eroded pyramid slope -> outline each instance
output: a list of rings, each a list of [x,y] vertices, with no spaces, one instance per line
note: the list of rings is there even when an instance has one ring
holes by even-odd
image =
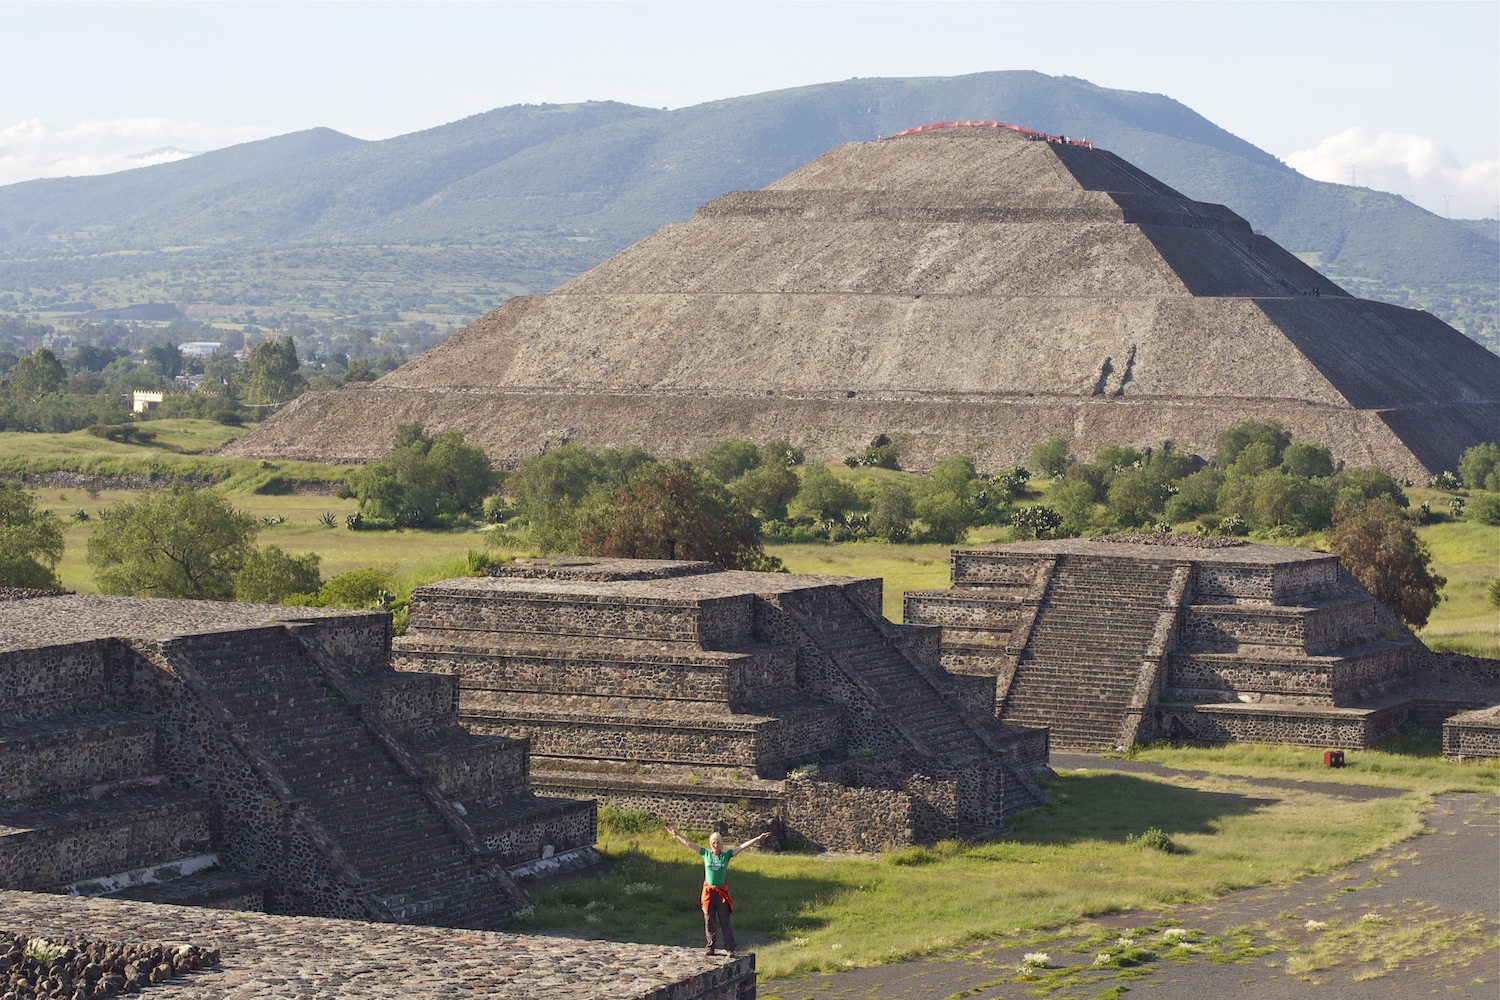
[[[1194,202],[1106,151],[999,128],[967,125],[841,146],[761,191],[726,194],[547,295],[514,299],[378,382],[305,397],[230,446],[234,454],[364,461],[388,450],[397,424],[417,420],[433,430],[459,429],[505,464],[570,438],[596,446],[639,445],[660,456],[693,455],[723,436],[788,437],[817,459],[840,459],[881,434],[905,438],[904,460],[916,468],[956,451],[974,452],[982,469],[1013,465],[1050,434],[1065,433],[1082,456],[1108,444],[1152,445],[1170,437],[1182,448],[1208,453],[1218,430],[1247,418],[1277,419],[1297,436],[1328,443],[1341,460],[1415,474],[1452,467],[1461,451],[1500,429],[1500,360],[1428,314],[1353,298],[1223,207]]]

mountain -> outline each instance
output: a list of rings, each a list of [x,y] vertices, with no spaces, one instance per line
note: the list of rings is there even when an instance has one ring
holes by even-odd
[[[785,90],[663,111],[609,102],[507,107],[387,141],[366,142],[321,129],[238,146],[178,162],[99,177],[35,181],[0,187],[0,297],[9,291],[23,310],[76,299],[114,306],[140,300],[212,303],[333,320],[427,311],[474,317],[513,294],[548,290],[726,191],[756,189],[844,142],[871,139],[930,122],[957,119],[1001,120],[1053,133],[1087,137],[1196,200],[1225,204],[1289,250],[1361,295],[1429,308],[1492,347],[1497,329],[1494,263],[1500,243],[1496,224],[1444,220],[1396,196],[1310,180],[1168,97],[1102,88],[1079,79],[1016,70],[951,78],[859,79]]]

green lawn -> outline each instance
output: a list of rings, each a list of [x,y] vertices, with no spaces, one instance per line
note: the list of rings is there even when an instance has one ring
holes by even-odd
[[[1500,764],[1452,765],[1438,758],[1367,751],[1347,754],[1348,766],[1333,777],[1313,749],[1240,745],[1215,751],[1152,749],[1140,755],[1179,770],[1169,778],[1088,770],[1065,772],[1049,785],[1050,804],[1018,818],[1011,836],[988,842],[899,849],[877,858],[751,851],[735,860],[731,881],[736,901],[735,930],[755,952],[762,976],[875,965],[949,949],[978,939],[1046,934],[1104,914],[1209,899],[1238,888],[1277,883],[1340,867],[1419,832],[1422,813],[1432,795],[1446,791],[1500,792]],[[701,940],[701,918],[696,908],[702,865],[649,821],[633,833],[601,831],[600,846],[609,862],[604,874],[544,883],[531,890],[536,912],[522,923],[526,929],[695,947]],[[1255,777],[1380,785],[1403,790],[1389,798],[1354,800],[1310,786],[1256,784]],[[1151,828],[1162,830],[1178,849],[1170,854],[1126,842]]]

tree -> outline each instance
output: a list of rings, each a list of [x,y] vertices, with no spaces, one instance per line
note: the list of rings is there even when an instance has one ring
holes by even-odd
[[[247,402],[262,404],[279,404],[294,398],[305,389],[306,383],[302,375],[294,341],[288,336],[261,342],[252,349],[249,356],[236,372],[236,379]]]
[[[348,571],[330,578],[323,586],[319,594],[318,606],[349,608],[373,608],[388,603],[393,586],[385,570],[373,567]]]
[[[1167,520],[1176,523],[1191,520],[1203,514],[1210,513],[1217,509],[1219,491],[1225,480],[1224,473],[1216,468],[1206,467],[1187,476],[1177,483],[1176,492],[1169,497],[1164,508],[1164,514]]]
[[[1146,469],[1130,467],[1117,472],[1110,482],[1106,496],[1106,505],[1109,513],[1121,526],[1132,527],[1153,523],[1162,510],[1165,497],[1162,487],[1155,482]]]
[[[1053,478],[1061,477],[1076,460],[1070,453],[1068,438],[1062,435],[1055,435],[1034,448],[1030,455],[1030,466],[1038,470],[1040,474]]]
[[[1352,500],[1341,504],[1334,516],[1334,526],[1328,540],[1330,550],[1339,556],[1346,569],[1377,599],[1412,628],[1424,626],[1440,599],[1439,592],[1447,580],[1431,571],[1431,555],[1393,500],[1387,496],[1366,501]]]
[[[63,528],[49,511],[37,509],[31,495],[19,484],[0,480],[0,586],[52,590],[61,588],[54,570],[64,551]]]
[[[1272,468],[1280,463],[1283,451],[1291,441],[1291,435],[1276,421],[1261,421],[1249,420],[1220,432],[1216,439],[1215,464],[1222,469],[1226,469],[1235,463],[1241,453],[1247,446],[1259,442],[1267,445],[1271,452],[1271,459],[1266,468]]]
[[[167,341],[162,342],[146,351],[146,364],[157,374],[164,378],[174,378],[183,373],[183,357],[178,347]]]
[[[729,484],[730,491],[738,501],[763,520],[782,520],[786,518],[788,504],[797,493],[801,484],[792,469],[778,461],[768,461],[740,476]]]
[[[128,503],[118,505],[99,524],[87,545],[87,561],[95,568],[100,591],[109,594],[224,600],[234,597],[236,577],[252,551],[259,525],[252,515],[232,509],[218,493],[178,484]]]
[[[268,604],[278,604],[295,595],[316,595],[323,585],[319,571],[320,555],[312,552],[299,556],[289,555],[277,546],[272,545],[250,551],[235,578],[235,599],[242,602]]]
[[[347,491],[359,500],[361,517],[375,525],[406,527],[430,525],[444,519],[474,514],[495,481],[488,458],[480,448],[466,444],[461,432],[453,431],[429,437],[418,423],[397,428],[397,445],[385,457],[352,473],[347,480]]]
[[[794,516],[814,521],[830,520],[840,521],[859,506],[858,494],[849,483],[834,476],[825,465],[814,464],[806,467],[799,490],[789,506],[790,513]]]
[[[727,484],[744,474],[761,466],[762,456],[757,446],[749,440],[729,438],[715,442],[700,459],[699,464],[722,482]]]
[[[872,501],[869,516],[869,527],[872,533],[894,543],[905,541],[910,535],[912,522],[916,515],[916,504],[912,491],[904,482],[882,482],[877,488]]]
[[[668,463],[653,463],[637,468],[624,484],[609,492],[598,505],[591,505],[582,515],[578,534],[581,553],[618,557],[710,561],[731,569],[780,569],[779,561],[765,555],[759,540],[757,522],[743,506],[735,502],[725,487],[709,473],[679,459]]]
[[[24,402],[32,402],[46,395],[60,391],[67,381],[67,373],[62,364],[50,350],[43,348],[19,358],[11,372],[7,384],[10,396]]]
[[[84,344],[77,347],[68,360],[68,364],[74,372],[101,372],[113,361],[121,355],[115,350],[90,344]]]
[[[976,519],[974,509],[967,499],[949,491],[944,490],[927,493],[915,502],[915,515],[926,525],[920,540],[926,542],[947,545],[961,542]]]
[[[1361,499],[1373,499],[1380,496],[1389,496],[1399,508],[1408,506],[1409,502],[1400,485],[1394,478],[1384,471],[1374,467],[1363,467],[1342,470],[1336,474],[1334,481],[1342,497],[1351,497]]]
[[[1287,445],[1282,454],[1281,467],[1292,475],[1308,478],[1319,477],[1325,478],[1334,475],[1334,464],[1331,452],[1327,447],[1307,442],[1296,441]]]
[[[1458,467],[1465,486],[1472,490],[1480,489],[1500,492],[1500,445],[1490,442],[1486,442],[1467,449],[1460,458]]]
[[[523,461],[507,480],[507,491],[516,499],[516,508],[528,525],[532,541],[544,551],[566,551],[577,547],[577,514],[586,496],[594,489],[611,489],[623,483],[632,471],[655,460],[639,448],[609,449],[597,452],[575,443],[568,443]]]

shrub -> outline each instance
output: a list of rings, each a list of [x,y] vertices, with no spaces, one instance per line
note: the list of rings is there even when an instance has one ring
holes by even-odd
[[[631,835],[647,833],[661,828],[662,824],[658,818],[647,810],[639,809],[622,810],[602,804],[598,809],[597,824],[601,831],[616,835]]]
[[[1053,531],[1062,525],[1063,519],[1060,514],[1043,504],[1016,510],[1012,517],[1012,526],[1016,535],[1022,538],[1043,538],[1050,537]]]
[[[1151,827],[1138,835],[1134,834],[1128,835],[1126,839],[1127,844],[1168,854],[1178,853],[1179,849],[1171,837],[1159,828]]]
[[[1444,471],[1430,477],[1427,484],[1429,488],[1451,492],[1460,489],[1462,484],[1457,476],[1452,471]]]
[[[1472,490],[1500,491],[1500,444],[1489,442],[1468,448],[1459,459],[1459,472],[1465,485]]]
[[[1500,493],[1490,492],[1476,492],[1471,497],[1467,507],[1467,515],[1469,519],[1490,526],[1500,526]]]

